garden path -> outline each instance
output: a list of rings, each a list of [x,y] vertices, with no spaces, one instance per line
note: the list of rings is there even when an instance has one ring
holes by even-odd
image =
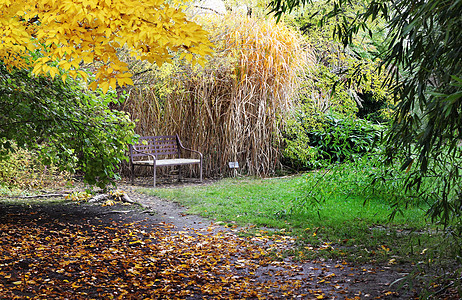
[[[283,251],[292,248],[295,240],[286,236],[242,236],[243,228],[227,228],[198,216],[187,214],[185,208],[175,203],[136,192],[137,187],[122,183],[118,187],[146,209],[121,203],[111,206],[103,206],[99,203],[86,203],[80,204],[59,200],[54,203],[49,201],[17,202],[0,199],[0,248],[2,252],[0,259],[0,299],[41,298],[106,299],[110,295],[126,299],[152,298],[205,299],[285,299],[289,298],[314,299],[407,299],[414,297],[415,293],[406,289],[396,290],[399,284],[390,285],[404,276],[405,271],[395,266],[355,266],[342,261],[335,261],[322,259],[299,262],[283,255]]]
[[[281,278],[281,283],[288,279],[302,281],[302,294],[308,295],[307,299],[317,298],[322,299],[408,299],[416,296],[414,291],[406,290],[407,285],[400,289],[403,277],[408,274],[408,270],[392,265],[379,266],[375,265],[366,265],[356,266],[339,261],[321,259],[313,261],[296,262],[287,257],[283,262],[287,269],[297,270],[287,278]],[[156,216],[164,222],[172,224],[178,231],[199,231],[204,232],[209,230],[209,234],[216,234],[220,232],[228,232],[237,236],[247,229],[243,228],[231,228],[218,225],[211,220],[203,218],[197,215],[187,213],[187,208],[177,203],[137,192],[139,187],[121,183],[118,187],[126,192],[131,199],[156,212]],[[253,241],[264,247],[270,247],[278,246],[280,252],[294,246],[294,241],[290,238],[281,243],[276,243],[271,239],[254,239]],[[257,273],[258,281],[268,280],[268,274],[272,272],[272,266],[263,266],[258,269]],[[172,188],[184,187],[195,183],[183,183],[171,182],[157,187]],[[149,183],[145,182],[141,188],[150,188]],[[201,185],[213,184],[213,181],[205,181]],[[309,295],[308,291],[313,292]]]

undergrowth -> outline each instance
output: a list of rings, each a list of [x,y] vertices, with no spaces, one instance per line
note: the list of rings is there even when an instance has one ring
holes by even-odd
[[[36,190],[52,187],[65,186],[71,182],[71,178],[70,173],[64,171],[60,171],[59,168],[53,165],[46,165],[39,161],[37,154],[32,151],[13,147],[13,150],[8,153],[0,162],[0,195],[15,195],[23,193],[27,191]]]

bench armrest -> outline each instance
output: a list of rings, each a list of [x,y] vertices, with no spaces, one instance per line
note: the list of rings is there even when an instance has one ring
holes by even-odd
[[[201,161],[203,157],[203,154],[201,152],[187,148],[186,148],[182,146],[181,145],[181,149],[192,152],[192,153],[196,153],[199,154]]]
[[[151,157],[152,157],[154,162],[156,161],[156,156],[152,154],[144,152],[141,151],[136,149],[136,146],[132,145],[130,145],[130,149],[131,147],[132,151],[134,151],[141,154]],[[130,157],[131,162],[133,162],[133,157],[131,154]]]
[[[203,157],[203,154],[201,152],[187,148],[184,147],[178,137],[179,136],[177,136],[179,144],[179,147],[183,150],[189,151],[190,152],[199,154],[199,156],[202,162]]]

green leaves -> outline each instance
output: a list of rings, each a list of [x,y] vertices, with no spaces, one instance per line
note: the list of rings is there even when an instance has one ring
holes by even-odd
[[[404,162],[403,171],[409,166],[405,159],[415,154],[416,158],[414,165],[418,170],[409,173],[407,182],[416,182],[429,176],[433,177],[440,186],[428,199],[434,207],[428,212],[435,221],[440,220],[447,226],[452,218],[459,220],[462,216],[461,212],[460,197],[454,190],[460,190],[462,185],[459,170],[461,166],[462,148],[457,146],[462,138],[462,93],[460,81],[462,74],[462,20],[460,16],[462,9],[462,1],[452,0],[441,0],[397,1],[390,0],[366,2],[363,8],[356,11],[354,18],[343,18],[345,11],[353,1],[347,0],[325,1],[333,5],[333,9],[324,15],[326,22],[329,18],[344,19],[336,28],[335,36],[341,40],[345,46],[350,45],[361,30],[367,31],[371,29],[371,21],[385,21],[387,35],[384,42],[383,65],[389,72],[385,84],[393,90],[393,95],[397,108],[392,126],[387,136],[387,161],[399,160]],[[275,0],[272,5],[282,11],[289,11],[302,2]]]
[[[285,132],[285,139],[287,146],[284,152],[286,163],[289,163],[292,167],[305,169],[306,168],[311,169],[346,160],[353,160],[376,149],[383,127],[372,123],[366,120],[358,119],[351,117],[336,118],[332,116],[326,115],[313,116],[298,114],[298,122],[290,123]]]
[[[105,95],[101,93],[97,94],[85,91],[78,82],[69,80],[64,84],[59,77],[53,80],[42,77],[30,77],[28,70],[13,70],[9,73],[3,64],[0,65],[1,74],[9,74],[9,81],[0,76],[0,109],[2,113],[0,117],[0,140],[7,141],[15,141],[19,147],[37,150],[40,159],[47,164],[53,164],[71,172],[80,171],[84,173],[84,180],[88,183],[103,188],[118,177],[117,170],[119,164],[125,157],[126,145],[131,142],[134,135],[134,125],[125,113],[108,109],[109,104],[121,101],[114,91]],[[11,89],[11,83],[18,88]]]

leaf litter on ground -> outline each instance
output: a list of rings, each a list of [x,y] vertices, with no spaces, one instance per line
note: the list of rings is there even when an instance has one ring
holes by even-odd
[[[350,267],[344,262],[333,263],[320,260],[304,264],[297,263],[280,255],[274,256],[268,255],[270,251],[282,251],[292,245],[294,239],[282,235],[238,237],[232,230],[217,230],[217,226],[198,229],[185,229],[180,231],[166,222],[146,222],[146,217],[134,221],[128,218],[97,217],[101,209],[111,209],[107,207],[92,206],[96,213],[79,214],[74,212],[84,208],[74,204],[46,206],[35,205],[5,206],[0,205],[0,299],[151,299],[271,299],[292,298],[315,299],[357,299],[367,297],[383,298],[395,293],[388,290],[385,284],[373,295],[351,287],[356,283],[368,284],[369,277],[365,275],[385,271],[377,269],[361,269]]]

